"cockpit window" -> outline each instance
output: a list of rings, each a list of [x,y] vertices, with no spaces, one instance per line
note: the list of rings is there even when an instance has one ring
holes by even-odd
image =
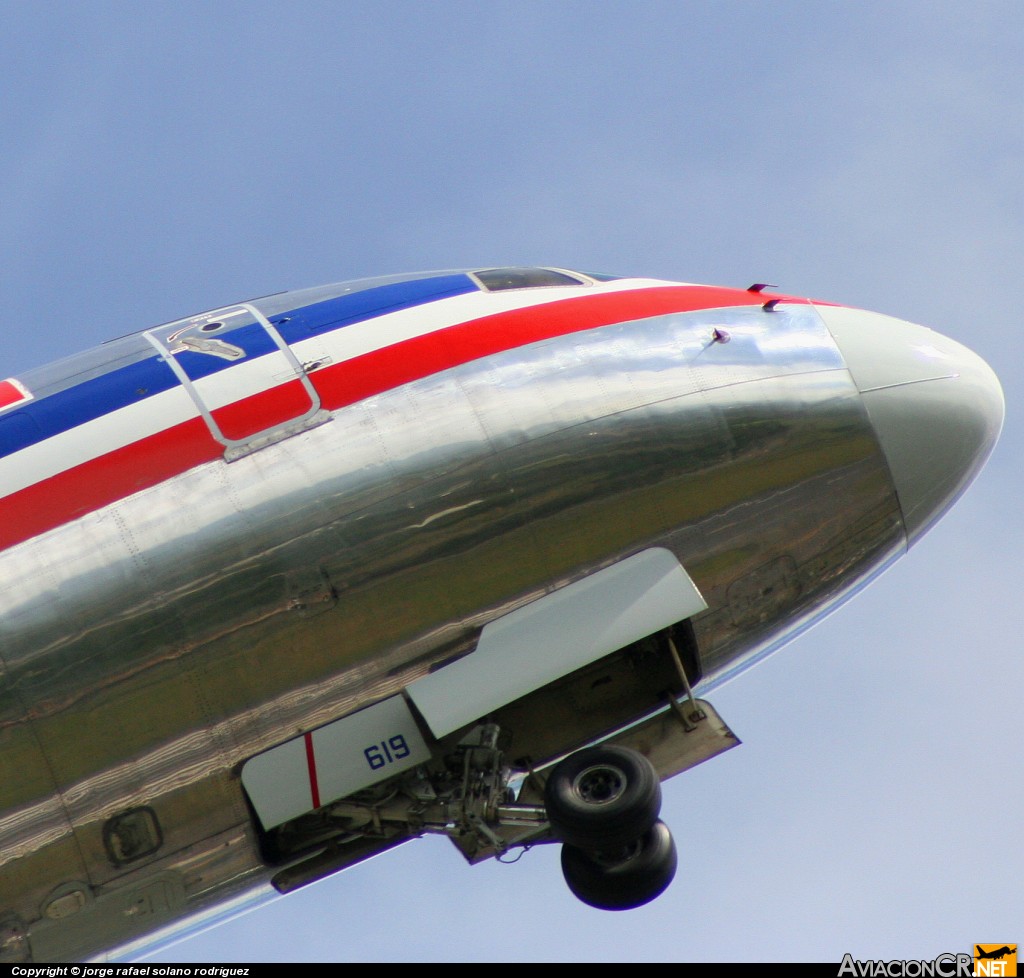
[[[493,291],[556,286],[578,286],[582,284],[589,284],[585,278],[571,275],[565,272],[547,268],[529,267],[507,267],[474,271],[473,275],[487,291]]]
[[[36,398],[44,397],[86,382],[116,370],[153,357],[155,350],[142,334],[138,333],[123,337],[87,351],[52,362],[19,374],[20,383]]]

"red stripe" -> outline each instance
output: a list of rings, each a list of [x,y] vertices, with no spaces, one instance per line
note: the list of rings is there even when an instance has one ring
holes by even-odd
[[[212,438],[204,421],[198,417],[64,471],[5,497],[0,513],[0,549],[4,549],[143,489],[148,488],[198,465],[221,456],[225,448]]]
[[[319,808],[321,804],[318,786],[316,766],[311,733],[307,732],[304,736],[305,742],[307,763],[312,801],[312,807],[315,809]]]
[[[713,308],[763,304],[767,299],[760,293],[701,286],[679,286],[588,296],[508,311],[457,324],[377,350],[314,373],[312,378],[325,407],[332,410],[460,364],[550,338],[618,323],[661,315]]]
[[[509,311],[447,327],[323,369],[310,375],[325,407],[332,410],[460,364],[553,337],[652,316],[711,308],[763,304],[764,294],[700,286],[673,286],[568,299]],[[198,417],[62,472],[7,496],[0,504],[0,551],[223,455],[224,447],[215,441],[202,419]],[[227,438],[243,438],[306,412],[309,397],[299,381],[293,381],[216,410],[213,415]]]
[[[310,395],[299,379],[275,387],[212,411],[213,418],[224,437],[233,440],[241,440],[306,414],[312,406]]]
[[[26,399],[25,395],[19,387],[8,380],[0,381],[0,408],[16,403]]]

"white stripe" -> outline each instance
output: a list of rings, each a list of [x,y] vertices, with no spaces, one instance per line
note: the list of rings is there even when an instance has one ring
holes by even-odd
[[[504,312],[533,307],[579,297],[687,284],[649,279],[624,279],[596,286],[545,288],[490,293],[474,292],[393,312],[292,344],[292,350],[300,361],[329,356],[335,364],[461,323]],[[176,387],[114,411],[0,459],[0,489],[3,497],[195,417],[200,413],[185,389]],[[236,364],[228,369],[192,382],[209,409],[214,410],[297,377],[283,353],[277,352]]]
[[[601,293],[617,292],[677,284],[651,280],[626,280],[599,287],[589,286],[523,290],[493,293],[475,292],[436,301],[385,314],[292,344],[293,353],[301,361],[329,356],[333,365],[447,328],[490,315]],[[254,359],[240,361],[221,371],[193,381],[193,385],[206,406],[211,411],[282,384],[298,376],[283,353],[276,351]]]
[[[339,328],[308,340],[293,343],[292,348],[301,362],[328,356],[336,364],[459,324],[492,315],[587,296],[662,287],[672,287],[683,284],[659,280],[629,279],[595,286],[544,288],[491,293],[473,292],[412,307]]]
[[[207,409],[212,411],[299,378],[292,365],[282,351],[276,350],[258,357],[240,361],[221,371],[191,382]]]
[[[161,432],[199,415],[195,405],[183,387],[176,387],[77,426],[0,460],[0,485],[4,496],[8,495],[134,442]]]

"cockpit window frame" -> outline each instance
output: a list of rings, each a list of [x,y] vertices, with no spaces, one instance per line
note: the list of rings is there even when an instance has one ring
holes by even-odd
[[[496,266],[492,267],[477,269],[468,273],[484,292],[489,293],[526,290],[541,288],[560,288],[576,286],[590,287],[598,283],[583,273],[565,269],[545,266]],[[505,284],[491,284],[485,276],[489,274],[510,276],[520,274],[524,281]],[[539,277],[543,274],[560,277],[560,281],[529,281],[530,274],[535,274]]]

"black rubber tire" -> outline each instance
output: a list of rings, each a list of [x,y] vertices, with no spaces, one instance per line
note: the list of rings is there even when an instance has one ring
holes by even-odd
[[[637,908],[655,899],[671,884],[676,872],[678,859],[675,844],[668,828],[661,820],[657,822],[632,846],[614,855],[593,853],[568,845],[563,845],[561,855],[562,870],[568,887],[579,900],[596,909],[617,911]]]
[[[545,803],[548,820],[556,837],[564,843],[589,851],[611,851],[634,842],[652,827],[658,819],[661,805],[660,783],[656,770],[647,758],[632,749],[610,745],[583,749],[567,757],[552,770],[545,787]]]

